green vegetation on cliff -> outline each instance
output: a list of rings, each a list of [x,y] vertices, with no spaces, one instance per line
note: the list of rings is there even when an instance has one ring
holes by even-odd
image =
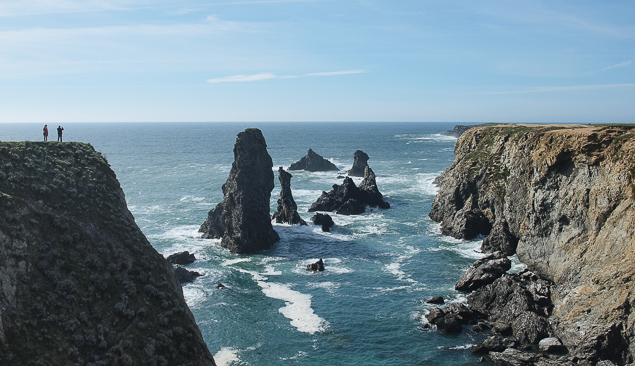
[[[136,225],[126,205],[125,198],[114,173],[103,156],[85,143],[1,142],[0,147],[0,286],[4,290],[0,300],[0,365],[60,365],[65,364],[130,365],[144,364],[157,365],[179,364],[210,365],[214,363],[186,304],[171,267],[160,254],[155,251]]]

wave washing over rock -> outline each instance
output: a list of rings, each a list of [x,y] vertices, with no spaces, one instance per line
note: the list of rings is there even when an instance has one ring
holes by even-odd
[[[497,125],[472,128],[464,133],[455,146],[455,162],[438,179],[440,188],[432,206],[430,218],[442,223],[442,233],[459,238],[470,238],[480,234],[498,236],[487,243],[517,241],[517,256],[529,269],[517,275],[506,275],[470,295],[468,301],[472,311],[489,313],[489,320],[509,319],[508,330],[512,337],[490,349],[489,356],[496,365],[545,363],[570,365],[625,364],[635,361],[635,318],[632,312],[635,294],[632,290],[635,273],[635,211],[633,207],[635,192],[635,129],[628,125]],[[496,289],[535,295],[519,314],[510,314],[504,309],[519,308],[508,303],[517,297],[503,301],[493,298],[501,294]],[[560,343],[567,349],[548,357],[550,344]],[[519,281],[523,290],[512,290],[509,284]],[[541,352],[528,354],[524,349],[532,349]]]
[[[117,179],[104,157],[89,145],[81,143],[57,143],[1,142],[0,150],[0,271],[0,365],[63,365],[70,364],[119,365],[164,364],[214,365],[214,361],[187,306],[171,265],[154,249],[134,222]]]

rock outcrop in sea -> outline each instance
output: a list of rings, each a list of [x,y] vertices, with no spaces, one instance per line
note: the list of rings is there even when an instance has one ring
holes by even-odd
[[[368,167],[368,163],[369,157],[367,154],[360,150],[356,150],[354,153],[354,160],[352,168],[348,171],[348,175],[351,176],[363,177],[365,172],[365,168]]]
[[[245,254],[254,253],[269,248],[279,240],[279,235],[273,230],[270,214],[270,196],[274,186],[273,163],[271,158],[267,151],[267,146],[262,132],[255,128],[249,128],[238,134],[234,149],[234,161],[228,178],[222,187],[224,198],[214,209],[210,210],[208,217],[199,230],[204,238],[221,238],[221,245],[234,253]]]
[[[1,142],[0,147],[0,310],[0,365],[127,365],[166,364],[214,365],[214,361],[187,305],[171,264],[153,248],[135,223],[117,179],[105,158],[88,144],[77,143]]]
[[[302,157],[298,162],[291,164],[288,170],[304,170],[312,172],[323,171],[338,171],[339,169],[331,162],[325,159],[311,149],[309,149],[306,156]]]
[[[459,125],[455,125],[455,127],[451,130],[446,131],[441,134],[445,135],[450,136],[458,138],[464,133],[471,128],[475,127],[476,126]]]
[[[278,171],[279,173],[278,178],[280,182],[281,186],[280,198],[277,200],[278,204],[277,211],[273,214],[272,219],[279,223],[287,223],[293,225],[299,224],[302,225],[308,225],[300,216],[297,210],[297,205],[293,197],[291,189],[291,181],[292,175],[280,167]]]
[[[545,339],[558,340],[569,353],[555,357],[557,364],[584,364],[593,365],[609,361],[618,365],[635,362],[635,328],[632,311],[635,295],[632,289],[635,276],[635,205],[635,125],[499,125],[471,128],[459,138],[455,146],[455,162],[441,175],[439,191],[433,203],[430,218],[441,223],[443,233],[459,238],[469,238],[479,234],[496,236],[489,243],[505,243],[518,244],[515,251],[519,260],[527,265],[527,270],[518,274],[507,274],[469,295],[468,306],[493,322],[507,324],[512,338],[519,346],[490,352],[490,358],[500,365],[503,359],[540,358],[519,349],[538,346]],[[513,294],[532,300],[514,300]],[[490,250],[504,250],[497,244],[492,246]],[[514,308],[515,313],[507,315],[506,310]]]
[[[379,191],[376,184],[375,174],[370,167],[366,167],[363,181],[360,184],[358,188],[351,177],[346,177],[341,185],[333,185],[333,189],[329,192],[323,192],[316,202],[311,205],[308,212],[321,211],[326,211],[344,215],[354,215],[364,213],[367,206],[386,209],[390,207],[389,203],[383,200],[383,196]]]
[[[330,215],[326,214],[316,213],[311,219],[312,222],[316,225],[320,225],[322,229],[323,232],[330,232],[332,226],[333,227],[334,226],[334,222],[331,217]]]

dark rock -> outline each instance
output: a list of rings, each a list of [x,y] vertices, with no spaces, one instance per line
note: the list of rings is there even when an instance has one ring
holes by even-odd
[[[334,222],[331,217],[330,215],[326,214],[316,213],[311,219],[315,225],[321,225],[322,229],[322,231],[326,232],[330,232],[331,227],[334,226]]]
[[[478,260],[470,267],[462,278],[458,282],[455,286],[456,290],[469,292],[493,282],[511,268],[511,262],[502,252],[497,252],[486,256]]]
[[[442,135],[451,136],[456,137],[456,138],[460,137],[463,133],[471,128],[475,127],[476,126],[456,125],[453,129],[442,133]]]
[[[490,352],[503,352],[506,348],[511,348],[515,345],[514,341],[508,338],[495,335],[489,337],[484,341],[476,346],[472,351],[472,353],[481,354],[486,354]]]
[[[509,348],[501,352],[490,352],[489,356],[491,360],[495,366],[534,366],[540,357],[533,353],[525,352],[517,350],[518,349]]]
[[[239,133],[234,148],[234,161],[228,178],[222,189],[224,196],[223,201],[208,213],[208,217],[199,230],[204,238],[222,238],[221,245],[233,252],[242,254],[253,253],[270,247],[279,240],[279,236],[272,228],[269,205],[271,192],[274,186],[274,179],[272,170],[273,164],[264,138],[260,130],[251,128]]]
[[[490,323],[485,321],[480,321],[473,327],[472,327],[471,331],[476,332],[483,332],[491,329],[492,327]]]
[[[280,197],[278,200],[278,204],[277,211],[274,213],[272,218],[278,223],[287,223],[293,225],[299,224],[302,225],[307,225],[305,221],[302,219],[297,211],[297,205],[293,197],[291,190],[291,182],[292,175],[280,167],[278,171],[279,173],[278,177],[281,185]]]
[[[481,247],[481,251],[486,252],[494,252],[499,251],[503,253],[507,256],[515,255],[518,243],[518,239],[510,231],[507,221],[502,217],[495,222],[490,233],[483,241]]]
[[[182,267],[177,266],[174,271],[178,280],[181,284],[184,283],[191,283],[198,277],[203,275],[195,271],[191,271],[186,269]]]
[[[348,171],[348,175],[351,176],[363,177],[365,173],[365,169],[368,165],[369,156],[361,150],[356,150],[354,153],[354,160],[353,164],[352,169]]]
[[[385,202],[382,195],[379,191],[376,184],[374,172],[368,166],[365,171],[365,176],[359,187],[357,187],[351,177],[346,177],[341,185],[333,185],[333,189],[329,192],[323,192],[316,202],[315,201],[309,209],[310,212],[317,211],[327,211],[345,215],[352,215],[364,213],[367,206],[384,208],[390,208],[389,203]]]
[[[549,285],[529,271],[524,271],[517,274],[506,274],[493,282],[474,291],[468,297],[468,305],[470,309],[482,315],[494,324],[494,330],[506,335],[506,329],[511,328],[514,337],[520,341],[523,347],[537,344],[539,340],[548,336],[551,331],[546,316],[551,312],[551,303],[544,300],[550,296]]]
[[[193,263],[196,259],[194,255],[195,254],[190,254],[189,251],[183,251],[185,252],[181,252],[173,254],[167,257],[167,259],[171,264],[185,265]]]
[[[438,329],[447,333],[461,333],[463,325],[467,324],[473,320],[477,314],[476,314],[464,305],[459,303],[452,303],[442,309],[440,308],[433,308],[429,310],[429,313],[425,315],[426,319]]]
[[[317,262],[307,265],[307,271],[323,271],[325,270],[323,260],[321,259],[320,258]]]
[[[338,171],[339,169],[332,163],[313,151],[312,149],[309,149],[307,155],[303,157],[297,162],[290,165],[289,170],[304,170],[312,172],[321,171]]]
[[[217,287],[217,289],[227,288],[226,287],[224,284],[220,283],[218,283],[216,287]]]
[[[538,345],[540,351],[548,353],[561,353],[566,351],[566,347],[560,342],[560,340],[554,337],[549,337],[543,339],[539,341]]]
[[[173,267],[152,245],[137,225],[127,206],[123,190],[106,158],[89,144],[74,142],[62,143],[4,142],[0,146],[0,326],[0,365],[142,365],[157,364],[210,366],[215,364],[187,303]]]
[[[444,298],[440,296],[436,296],[429,299],[425,300],[426,303],[435,304],[443,304],[445,303]]]

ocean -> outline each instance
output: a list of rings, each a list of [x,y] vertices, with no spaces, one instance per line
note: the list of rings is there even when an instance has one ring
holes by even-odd
[[[204,275],[183,287],[185,297],[207,344],[219,366],[238,365],[477,365],[480,357],[471,353],[470,348],[485,337],[466,328],[460,335],[447,335],[428,327],[424,315],[431,306],[423,301],[434,296],[443,296],[447,302],[466,302],[466,295],[453,289],[467,267],[480,257],[480,240],[459,240],[441,235],[440,225],[427,218],[437,189],[432,181],[454,160],[453,148],[457,139],[440,134],[455,127],[452,123],[71,123],[65,124],[64,140],[90,143],[106,157],[121,183],[128,205],[138,225],[158,252],[165,256],[185,250],[196,255],[197,261],[186,267]],[[221,247],[220,240],[201,239],[198,230],[209,212],[223,197],[221,188],[228,176],[233,160],[233,148],[237,134],[249,127],[261,128],[274,164],[276,186],[271,194],[271,213],[276,210],[280,187],[277,177],[278,166],[285,168],[305,155],[310,148],[335,164],[341,172],[318,172],[292,171],[291,187],[300,214],[309,226],[273,225],[282,239],[270,249],[254,255],[236,255]],[[359,216],[332,215],[335,225],[329,234],[310,223],[309,206],[324,192],[343,182],[341,176],[352,167],[354,150],[362,150],[370,156],[368,163],[377,176],[377,186],[392,208],[370,210]],[[42,124],[0,124],[0,141],[42,140]],[[306,265],[324,259],[325,272],[306,272]],[[56,140],[55,126],[51,125],[49,141]]]

